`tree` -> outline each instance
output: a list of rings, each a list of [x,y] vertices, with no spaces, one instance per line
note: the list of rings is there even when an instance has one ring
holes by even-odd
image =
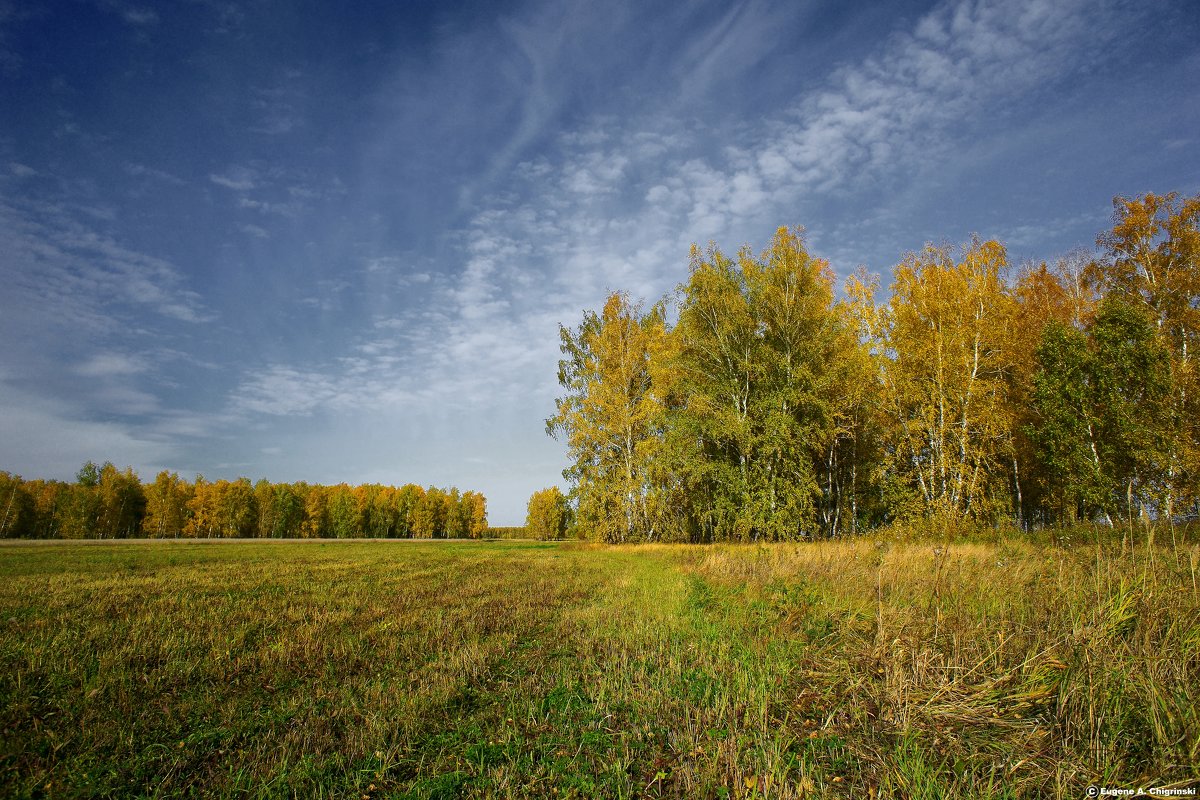
[[[185,536],[196,538],[208,538],[217,535],[219,528],[219,512],[217,502],[217,487],[213,483],[206,480],[203,475],[197,475],[193,486],[192,495],[187,504],[188,519],[183,532]]]
[[[359,510],[359,504],[352,489],[347,484],[340,484],[329,489],[329,503],[328,508],[329,522],[331,535],[337,538],[354,538],[360,536],[362,531],[362,522]]]
[[[56,508],[58,535],[64,538],[74,539],[91,538],[96,537],[96,528],[101,512],[101,503],[99,488],[101,468],[92,461],[88,461],[79,470],[74,483],[66,485],[61,501]]]
[[[5,472],[0,472],[0,538],[27,538],[35,535],[37,516],[34,496],[30,493],[23,480],[18,476]]]
[[[883,321],[883,340],[891,357],[884,371],[885,402],[897,422],[890,448],[893,468],[909,476],[925,513],[990,518],[1007,503],[1006,466],[1011,457],[1013,423],[1007,396],[1012,360],[1010,322],[1013,317],[1013,301],[1000,276],[1008,264],[1004,247],[995,241],[974,241],[966,247],[957,263],[948,248],[928,246],[919,254],[910,254],[894,271],[893,295]]]
[[[304,500],[304,522],[302,528],[304,538],[328,538],[331,534],[329,507],[329,488],[319,485],[305,485]]]
[[[470,530],[470,509],[463,501],[461,494],[456,487],[452,487],[448,497],[447,536],[451,538],[467,538]]]
[[[254,488],[248,479],[243,477],[234,481],[220,480],[211,483],[204,480],[202,476],[197,476],[192,498],[188,505],[192,515],[184,530],[186,535],[200,537],[245,538],[254,537],[259,519]]]
[[[566,357],[559,362],[559,382],[567,393],[556,401],[557,413],[547,421],[547,433],[565,437],[572,464],[564,474],[576,484],[580,523],[593,537],[610,542],[652,540],[659,534],[651,467],[661,440],[656,434],[662,411],[661,399],[652,386],[651,363],[657,350],[664,345],[665,331],[661,307],[644,314],[620,292],[610,295],[600,316],[588,311],[581,325],[573,330],[560,326],[561,350]]]
[[[704,253],[693,247],[690,280],[681,289],[679,320],[672,334],[678,404],[672,405],[668,425],[675,462],[692,499],[702,538],[789,539],[815,534],[820,528],[821,476],[831,496],[835,494],[839,436],[849,432],[837,423],[848,421],[836,388],[843,385],[840,363],[855,348],[854,333],[833,309],[832,275],[827,262],[808,255],[800,231],[780,228],[766,250],[757,259],[745,247],[734,261],[712,246]],[[833,527],[840,507],[836,500],[829,504],[826,523]]]
[[[139,535],[142,529],[142,523],[145,512],[146,500],[141,482],[130,466],[122,472],[108,461],[101,468],[98,490],[100,509],[97,525],[97,535],[101,538],[127,538]]]
[[[1037,354],[1051,323],[1082,331],[1094,316],[1097,299],[1085,278],[1088,259],[1085,253],[1074,253],[1051,264],[1045,262],[1021,269],[1012,292],[1014,308],[1008,340],[1011,354],[1006,393],[1008,408],[1007,415],[1012,424],[1011,447],[1008,456],[1011,469],[1012,510],[1018,523],[1026,524],[1048,512],[1049,488],[1060,476],[1046,471],[1028,432],[1036,422],[1033,396],[1039,360]],[[1074,345],[1065,331],[1054,335],[1068,348]]]
[[[447,502],[449,498],[448,494],[439,488],[429,487],[415,504],[412,516],[412,535],[419,538],[444,538],[446,534],[448,510]]]
[[[527,510],[526,529],[530,537],[544,540],[565,538],[571,525],[572,510],[566,497],[556,485],[534,492],[528,501]]]
[[[259,538],[270,538],[275,527],[275,518],[276,512],[274,498],[274,488],[270,482],[265,479],[260,479],[254,486],[255,503],[258,510],[258,517],[254,534]]]
[[[278,484],[273,487],[274,525],[269,534],[272,538],[302,537],[305,514],[304,495],[303,497],[304,484]]]
[[[362,526],[362,531],[365,536],[376,538],[386,538],[392,536],[395,528],[395,513],[392,501],[394,491],[388,487],[377,485],[360,485],[354,489]]]
[[[463,494],[462,501],[467,510],[468,522],[468,535],[474,539],[480,538],[487,530],[488,524],[485,495],[477,492],[468,491]]]
[[[398,490],[396,502],[397,528],[397,536],[407,538],[417,535],[415,529],[417,509],[425,494],[425,490],[420,486],[413,484],[406,484]]]
[[[1197,348],[1200,344],[1200,196],[1182,199],[1175,193],[1164,195],[1147,194],[1136,198],[1115,197],[1113,230],[1099,237],[1099,244],[1105,248],[1105,258],[1094,263],[1089,274],[1105,294],[1144,310],[1168,356],[1172,391],[1163,454],[1163,481],[1154,504],[1166,518],[1174,518],[1177,508],[1193,506],[1200,499],[1197,495],[1200,472],[1200,371],[1196,364]]]
[[[142,535],[155,538],[179,537],[183,532],[187,523],[187,506],[192,494],[190,486],[175,473],[162,470],[157,475],[154,483],[145,488],[146,511],[142,526]]]
[[[883,377],[887,356],[881,337],[881,313],[874,299],[879,280],[860,268],[845,281],[845,297],[834,306],[845,334],[832,358],[831,405],[835,427],[833,441],[829,444],[821,506],[822,526],[831,537],[844,531],[854,535],[864,525],[871,527],[889,520],[894,511],[886,501],[893,476],[883,469],[884,446],[892,422],[884,410]]]
[[[1086,333],[1056,321],[1048,325],[1036,355],[1038,365],[1033,392],[1034,422],[1028,429],[1049,479],[1050,510],[1054,519],[1066,522],[1100,515],[1111,522],[1112,513],[1134,514],[1135,506],[1149,507],[1160,494],[1163,481],[1170,479],[1161,465],[1169,440],[1168,423],[1171,411],[1170,358],[1145,310],[1112,295],[1103,301],[1100,311]]]
[[[38,538],[59,538],[62,534],[62,525],[72,494],[73,485],[60,481],[33,480],[25,484],[34,501],[35,521],[33,535]]]
[[[230,538],[249,538],[254,536],[258,515],[253,486],[248,478],[241,477],[231,482],[220,482],[223,486],[221,509],[221,535]]]

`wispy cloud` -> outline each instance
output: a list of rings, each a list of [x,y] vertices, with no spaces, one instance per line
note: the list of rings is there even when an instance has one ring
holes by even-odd
[[[270,238],[270,233],[265,229],[259,226],[251,224],[244,224],[239,227],[243,232],[255,238],[264,239]]]
[[[134,177],[149,177],[176,186],[181,186],[187,183],[180,178],[166,171],[150,167],[139,163],[130,162],[125,164],[124,168],[127,174]]]
[[[33,395],[16,388],[0,372],[0,441],[4,442],[5,468],[25,473],[31,477],[72,476],[82,463],[81,453],[95,460],[115,458],[151,469],[168,462],[173,451],[172,444],[139,433],[137,428],[122,421],[89,419],[81,410],[54,398],[39,394]]]
[[[304,124],[303,106],[306,102],[306,96],[304,91],[303,72],[298,70],[287,70],[277,83],[268,87],[258,87],[253,90],[251,105],[258,119],[249,127],[253,132],[270,136],[279,136],[291,133]]]
[[[90,322],[106,326],[121,305],[144,307],[166,317],[186,322],[203,322],[213,318],[198,294],[188,288],[180,270],[166,260],[130,249],[87,224],[66,205],[42,202],[25,202],[18,206],[0,199],[0,241],[6,253],[6,269],[9,273],[10,289],[25,297],[32,307],[77,324]]]
[[[257,170],[243,166],[232,166],[222,173],[210,173],[209,180],[215,184],[239,192],[251,191],[260,185],[260,176]]]
[[[0,276],[6,286],[0,331],[9,343],[0,373],[0,435],[13,468],[30,459],[61,475],[62,461],[84,452],[95,458],[125,459],[130,463],[158,465],[178,441],[158,433],[157,426],[176,417],[160,398],[171,382],[159,369],[189,357],[164,346],[177,330],[191,328],[216,318],[176,265],[122,244],[106,231],[117,215],[83,204],[63,201],[0,199]]]
[[[515,165],[502,193],[479,199],[472,222],[462,232],[462,261],[455,280],[427,288],[426,311],[381,322],[404,348],[420,342],[428,351],[423,359],[387,355],[363,333],[355,359],[312,372],[277,363],[243,383],[234,402],[242,410],[276,414],[311,414],[321,407],[376,406],[390,398],[439,397],[451,402],[463,392],[489,392],[546,408],[553,391],[552,366],[557,356],[557,322],[574,322],[582,308],[598,306],[605,292],[619,287],[653,300],[683,278],[688,244],[752,235],[761,242],[774,225],[794,221],[796,206],[815,196],[869,192],[879,183],[920,175],[960,136],[986,134],[985,118],[1080,67],[1082,54],[1116,33],[1103,5],[1032,1],[949,3],[939,6],[908,30],[895,33],[884,50],[857,64],[845,66],[814,88],[800,90],[791,106],[752,128],[707,128],[656,114],[636,120],[593,119],[576,131],[563,134],[541,157]],[[712,32],[714,47],[697,49],[689,58],[716,68],[704,53],[731,51],[763,22],[763,16],[733,11]],[[546,77],[546,56],[529,54],[535,98]],[[519,45],[532,35],[523,28],[508,31]],[[723,139],[737,144],[713,150],[709,142]],[[535,125],[539,112],[529,111],[528,127]],[[375,270],[392,263],[377,258]]]
[[[140,357],[118,352],[101,352],[94,355],[76,367],[76,372],[82,375],[90,377],[121,377],[143,373],[148,369],[148,365],[144,359]]]
[[[157,24],[159,20],[158,14],[152,8],[130,7],[126,7],[121,10],[121,16],[127,23],[137,26],[144,26]]]

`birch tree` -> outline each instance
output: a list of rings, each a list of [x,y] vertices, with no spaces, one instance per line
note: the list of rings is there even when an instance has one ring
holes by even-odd
[[[1200,485],[1200,373],[1195,362],[1200,341],[1200,195],[1183,199],[1173,193],[1165,195],[1148,194],[1135,198],[1118,197],[1114,201],[1114,224],[1112,230],[1098,238],[1106,256],[1093,265],[1091,275],[1104,293],[1144,309],[1169,356],[1171,400],[1165,429],[1163,483],[1156,504],[1165,518],[1173,518],[1180,507],[1191,507],[1197,502]]]
[[[1006,250],[998,242],[974,240],[956,263],[948,247],[927,246],[921,253],[911,254],[895,268],[891,302],[883,319],[883,336],[890,358],[884,373],[886,399],[896,424],[891,446],[894,466],[909,476],[927,512],[981,517],[993,515],[1002,502],[1004,465],[1011,453],[1013,427],[1007,395],[1012,356],[1009,338],[1014,303],[1000,275],[1007,266]]]
[[[669,423],[672,446],[691,498],[703,539],[792,539],[817,533],[821,526],[817,505],[822,492],[820,472],[833,467],[838,430],[832,398],[837,381],[835,364],[853,338],[832,309],[832,275],[826,262],[809,256],[799,231],[780,228],[766,250],[757,258],[745,247],[733,260],[714,247],[692,250],[689,281],[681,288],[679,320],[672,335],[680,405],[671,412]]]
[[[661,535],[652,466],[660,448],[661,396],[653,385],[651,364],[663,346],[665,335],[662,310],[657,307],[644,313],[621,292],[609,296],[600,315],[588,311],[578,329],[560,327],[561,349],[565,357],[559,362],[558,381],[567,393],[556,401],[556,414],[547,421],[547,432],[565,439],[572,464],[564,474],[575,484],[580,525],[591,537],[612,542],[654,540]]]

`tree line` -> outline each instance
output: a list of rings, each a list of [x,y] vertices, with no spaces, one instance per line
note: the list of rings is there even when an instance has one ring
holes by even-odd
[[[309,538],[440,538],[481,537],[487,529],[486,499],[482,493],[409,484],[399,487],[372,484],[364,485],[251,482],[246,478],[210,481],[199,475],[193,483],[162,470],[152,483],[142,483],[132,468],[120,470],[107,461],[101,467],[90,461],[80,469],[74,482],[26,479],[0,471],[0,537],[9,538]]]
[[[846,534],[900,520],[931,517],[992,523],[1007,518],[1025,526],[1124,519],[1175,520],[1197,516],[1200,467],[1200,388],[1195,361],[1200,327],[1200,197],[1148,195],[1115,199],[1113,227],[1098,238],[1098,249],[1015,269],[1002,243],[974,238],[961,248],[929,244],[894,267],[888,297],[880,299],[879,278],[858,270],[837,293],[829,262],[808,254],[801,230],[780,229],[763,253],[692,247],[688,278],[674,293],[649,307],[618,291],[574,328],[562,327],[558,380],[564,391],[546,428],[569,447],[570,503],[549,493],[530,499],[530,524],[559,532],[571,518],[583,536],[606,541],[679,540],[781,540]]]

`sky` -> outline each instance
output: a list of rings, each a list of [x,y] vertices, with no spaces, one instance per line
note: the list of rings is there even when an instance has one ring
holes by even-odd
[[[1110,222],[1114,195],[1200,191],[1200,12],[1196,2],[1067,0],[645,2],[317,2],[192,0],[165,2],[0,0],[0,469],[34,477],[71,479],[86,459],[133,466],[145,481],[164,468],[191,478],[437,485],[484,491],[493,525],[521,525],[530,492],[562,481],[566,448],[544,434],[555,405],[559,323],[574,327],[614,289],[653,302],[686,279],[690,244],[762,248],[780,225],[804,225],[809,249],[843,276],[862,265],[889,284],[891,267],[928,242],[964,243],[973,233],[1005,242],[1016,265],[1090,246]]]

